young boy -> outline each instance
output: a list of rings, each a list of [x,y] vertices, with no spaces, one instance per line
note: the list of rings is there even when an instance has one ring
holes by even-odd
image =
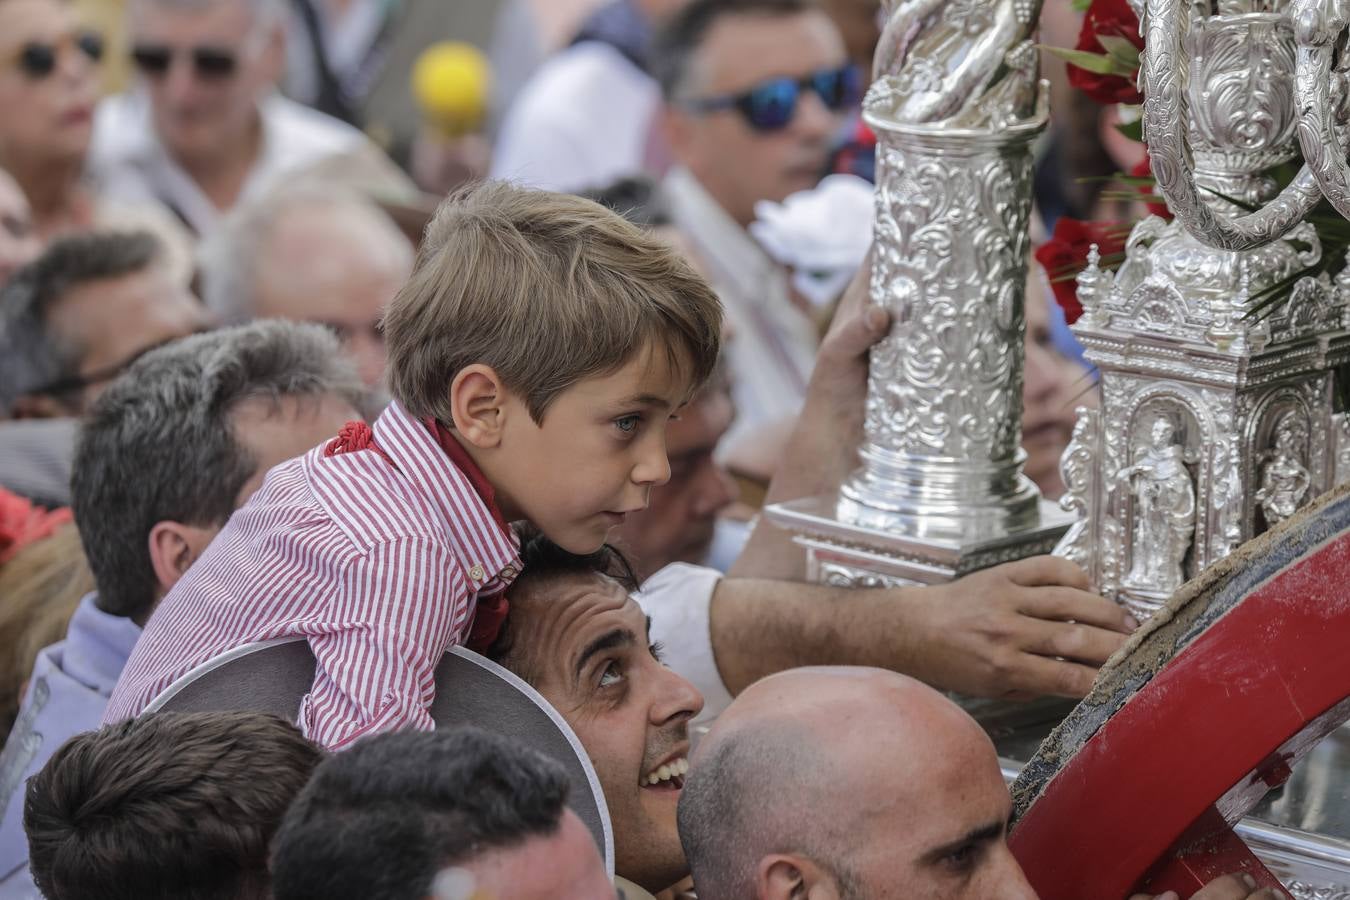
[[[306,737],[337,750],[366,735],[409,726],[430,731],[435,668],[449,645],[487,648],[506,612],[503,593],[519,570],[518,541],[507,522],[529,520],[549,539],[575,554],[595,551],[626,514],[646,507],[650,489],[669,478],[663,435],[668,420],[710,374],[718,354],[721,310],[713,292],[676,253],[594,202],[491,182],[445,201],[427,231],[415,271],[384,318],[393,401],[371,428],[352,422],[330,443],[272,470],[261,489],[234,516],[151,617],[109,702],[105,722],[136,715],[168,685],[196,666],[240,645],[286,635],[305,635],[318,661],[315,683],[300,708],[299,723]]]

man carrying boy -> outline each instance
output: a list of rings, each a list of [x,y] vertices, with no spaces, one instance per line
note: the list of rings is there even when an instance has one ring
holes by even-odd
[[[507,522],[527,519],[553,542],[574,553],[594,552],[627,514],[646,507],[650,489],[669,479],[664,437],[666,422],[706,379],[717,359],[722,311],[713,293],[676,253],[597,204],[576,198],[488,183],[446,201],[427,230],[416,271],[390,308],[385,322],[392,404],[371,428],[351,423],[336,440],[276,469],[152,617],[110,701],[105,722],[135,715],[175,679],[222,652],[255,641],[296,634],[307,638],[318,662],[314,686],[301,705],[299,723],[307,737],[337,750],[366,735],[410,726],[429,731],[434,668],[449,645],[490,645],[505,614],[504,591],[519,571],[518,541]]]

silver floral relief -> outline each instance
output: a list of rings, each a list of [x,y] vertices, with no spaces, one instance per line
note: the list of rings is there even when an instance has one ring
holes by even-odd
[[[1350,480],[1350,416],[1343,412],[1336,414],[1333,418],[1333,439],[1335,451],[1334,484],[1338,485]]]
[[[1030,158],[1009,161],[994,153],[977,167],[956,168],[887,148],[884,158],[887,177],[878,190],[878,252],[873,271],[873,296],[890,307],[895,323],[890,335],[872,351],[866,423],[868,441],[895,453],[1005,461],[1013,459],[1020,442],[1023,279],[1027,261],[1026,216],[1012,214],[1012,202],[1031,177]]]
[[[1346,59],[1342,59],[1340,72],[1333,69],[1337,43],[1350,17],[1350,4],[1336,0],[1295,0],[1291,17],[1296,29],[1298,62],[1295,82],[1299,116],[1297,135],[1307,167],[1313,172],[1323,195],[1340,214],[1350,218],[1350,166],[1346,160],[1344,117],[1337,117],[1338,105],[1333,98],[1338,86],[1344,101]]]
[[[1060,459],[1060,474],[1066,489],[1059,502],[1062,509],[1076,514],[1077,519],[1055,548],[1054,554],[1067,559],[1092,574],[1094,542],[1094,530],[1097,524],[1096,498],[1093,489],[1100,442],[1100,411],[1080,406],[1076,411],[1077,417],[1070,441]]]
[[[1296,900],[1350,900],[1350,889],[1343,885],[1322,885],[1295,880],[1283,882],[1287,892]]]
[[[885,575],[861,568],[830,562],[821,562],[816,568],[816,581],[833,587],[870,589],[909,586],[917,583],[904,579]]]

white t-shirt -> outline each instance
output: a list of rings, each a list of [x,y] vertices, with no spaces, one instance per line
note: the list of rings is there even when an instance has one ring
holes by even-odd
[[[520,92],[506,114],[498,136],[491,173],[492,177],[550,190],[573,192],[607,186],[620,178],[642,174],[660,94],[657,83],[612,46],[588,40],[564,49],[543,65]]]
[[[691,724],[700,724],[714,719],[730,704],[732,697],[722,680],[715,661],[710,628],[710,609],[712,596],[723,575],[717,570],[684,563],[673,563],[660,570],[646,581],[636,599],[651,621],[649,639],[662,644],[664,661],[671,669],[691,682],[704,696],[704,708]]]

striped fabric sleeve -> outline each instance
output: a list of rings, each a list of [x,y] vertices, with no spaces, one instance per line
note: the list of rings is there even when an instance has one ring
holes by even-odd
[[[301,708],[300,722],[307,737],[330,749],[340,750],[363,736],[408,728],[431,731],[435,726],[427,710],[435,696],[434,671],[447,649],[462,638],[468,623],[472,596],[451,551],[442,543],[418,537],[403,537],[378,545],[349,565],[331,609],[335,627],[308,638],[317,662],[315,681]]]

